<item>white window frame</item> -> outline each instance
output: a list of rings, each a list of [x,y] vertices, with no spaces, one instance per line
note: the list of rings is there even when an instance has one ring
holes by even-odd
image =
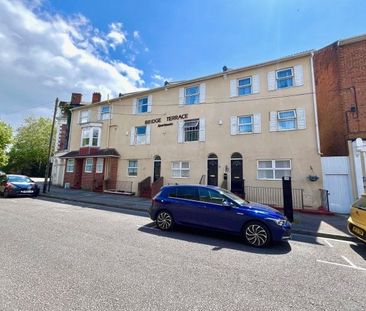
[[[104,167],[104,158],[97,158],[96,165],[96,173],[103,173]]]
[[[199,104],[200,102],[200,85],[192,85],[194,86],[186,87],[184,89],[184,105],[192,105]],[[187,95],[186,92],[188,89],[192,89],[193,88],[197,88],[198,90],[198,92],[196,93]],[[188,103],[187,100],[188,98],[193,97],[194,95],[197,99],[197,102],[192,103]]]
[[[66,166],[66,173],[73,173],[74,171],[75,163],[75,159],[67,159]]]
[[[138,160],[128,160],[127,176],[128,175],[130,177],[137,177],[138,173]],[[130,174],[130,170],[136,170],[136,174]],[[135,162],[136,164],[136,166],[131,166],[131,162]]]
[[[238,134],[250,134],[254,133],[254,116],[252,115],[241,115],[243,116],[238,116],[237,118],[238,130],[237,128]],[[247,131],[241,132],[240,130],[240,126],[244,126],[245,125],[250,125],[251,127],[251,131]],[[243,117],[249,117],[251,118],[251,122],[249,123],[240,123],[240,118],[242,118]]]
[[[89,110],[80,110],[80,116],[79,123],[81,124],[88,123],[89,121]]]
[[[237,79],[237,96],[245,96],[253,94],[253,85],[252,76],[249,76],[245,77]],[[247,87],[250,87],[250,93],[246,94],[240,94],[239,91],[240,89],[245,88]],[[250,81],[250,83],[245,85],[239,86],[239,81],[244,80],[246,79],[249,79]]]
[[[276,89],[283,89],[290,88],[294,86],[295,86],[294,75],[294,71],[293,67],[287,67],[289,68],[284,68],[280,69],[275,72],[276,84]],[[292,85],[284,87],[279,87],[278,82],[282,80],[286,80],[290,79],[290,77],[292,81]],[[287,70],[291,70],[291,76],[282,77],[278,77],[278,73]]]
[[[290,131],[297,130],[297,118],[296,109],[291,109],[287,110],[277,111],[277,125],[278,131]],[[294,120],[294,127],[292,128],[286,129],[288,128],[281,128],[280,126],[280,122],[285,121],[291,121]],[[295,117],[281,117],[280,114],[286,112],[293,112],[294,116]]]
[[[142,145],[146,144],[147,132],[147,126],[138,126],[136,127],[135,128],[135,145]],[[140,128],[145,128],[145,133],[144,135],[138,134],[138,133],[137,129]]]
[[[139,114],[143,114],[149,112],[149,100],[148,96],[144,96],[146,97],[141,97],[137,99],[136,108],[136,112]],[[146,100],[146,104],[140,105],[140,101],[144,100],[145,98]],[[142,106],[146,106],[146,111],[140,111],[140,107],[144,107]]]
[[[101,105],[100,112],[100,119],[103,120],[110,120],[111,118],[111,105],[103,105],[102,107]],[[103,112],[103,108],[106,108],[104,107],[108,107],[108,112]]]
[[[84,168],[84,172],[87,173],[92,173],[93,169],[93,158],[86,158],[85,161]],[[90,166],[90,170],[87,170],[87,168],[89,168]],[[91,165],[90,162],[88,165],[88,161],[89,162],[91,161]]]
[[[101,128],[99,127],[95,127],[95,126],[93,127],[86,127],[82,128],[81,137],[80,147],[99,147],[100,145],[101,132]],[[98,131],[97,144],[95,145],[93,145],[93,134],[94,130],[96,130]],[[88,143],[84,145],[83,142],[84,139],[88,139]]]
[[[173,161],[171,167],[171,174],[172,178],[189,178],[190,176],[190,162],[188,161]],[[183,167],[183,163],[188,163],[188,169],[187,167]],[[185,176],[183,176],[182,172],[187,172],[189,173]],[[173,172],[179,173],[175,175],[174,174]],[[174,165],[177,164],[179,165]]]
[[[199,141],[200,131],[200,119],[191,119],[189,120],[184,120],[183,129],[183,141],[186,142],[190,142]],[[197,130],[197,139],[193,140],[186,140],[186,129],[188,133],[189,132],[196,132]],[[188,129],[185,124],[189,122],[197,122],[198,124],[198,128],[193,130],[188,130]]]
[[[257,160],[257,179],[260,180],[282,180],[282,178],[276,178],[276,171],[290,171],[290,175],[291,177],[292,169],[292,161],[289,159],[280,159],[272,160],[269,159],[265,160]],[[259,171],[272,171],[273,177],[274,178],[264,178],[259,176]],[[288,161],[289,163],[289,168],[280,168],[276,167],[276,162],[280,162],[278,161]],[[260,162],[270,162],[271,160],[271,167],[269,168],[260,168],[259,165]]]

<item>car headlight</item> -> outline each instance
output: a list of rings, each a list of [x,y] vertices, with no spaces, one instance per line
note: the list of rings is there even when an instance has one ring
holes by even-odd
[[[282,226],[286,224],[286,219],[281,219],[269,218],[265,218],[268,220],[275,222],[277,225]]]

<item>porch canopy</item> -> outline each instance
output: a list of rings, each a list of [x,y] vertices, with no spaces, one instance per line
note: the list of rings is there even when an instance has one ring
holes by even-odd
[[[105,149],[99,149],[93,150],[91,149],[86,152],[83,149],[80,153],[80,150],[68,152],[60,157],[61,158],[69,159],[70,158],[89,158],[96,157],[100,158],[101,157],[105,158],[112,157],[119,158],[120,156],[116,149],[112,148],[107,148]]]

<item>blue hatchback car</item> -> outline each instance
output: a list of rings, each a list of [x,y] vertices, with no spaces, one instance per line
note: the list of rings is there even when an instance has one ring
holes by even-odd
[[[245,241],[249,244],[256,247],[264,247],[268,245],[272,242],[289,239],[291,235],[291,223],[287,221],[286,217],[276,210],[268,206],[252,202],[249,202],[224,189],[218,187],[198,185],[173,185],[162,187],[160,192],[154,197],[149,211],[151,219],[155,221],[158,228],[162,230],[169,230],[173,228],[174,224],[208,228],[228,232],[242,236]]]

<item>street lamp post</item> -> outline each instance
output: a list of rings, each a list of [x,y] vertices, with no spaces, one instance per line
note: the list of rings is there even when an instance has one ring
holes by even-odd
[[[49,143],[48,155],[47,159],[47,163],[45,172],[45,176],[43,186],[43,193],[45,193],[47,188],[47,179],[49,178],[50,164],[50,158],[52,146],[54,129],[55,123],[56,115],[58,104],[58,98],[56,98],[55,102],[53,118],[51,132]],[[49,192],[49,189],[48,190]]]

